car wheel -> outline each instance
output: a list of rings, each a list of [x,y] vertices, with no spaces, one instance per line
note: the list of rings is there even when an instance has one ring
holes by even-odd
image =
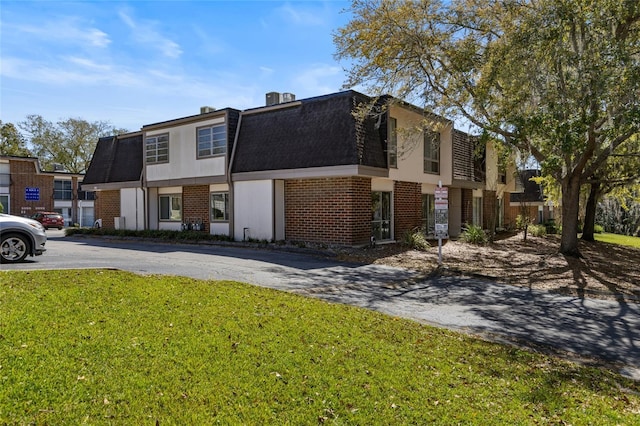
[[[20,262],[25,259],[29,252],[29,242],[26,237],[19,234],[14,234],[13,233],[2,236],[0,243],[0,262],[5,263],[9,263]]]
[[[63,227],[59,227],[56,229],[61,230],[63,229]]]

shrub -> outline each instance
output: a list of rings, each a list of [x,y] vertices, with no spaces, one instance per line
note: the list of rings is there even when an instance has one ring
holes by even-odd
[[[413,249],[424,251],[431,247],[426,238],[425,231],[421,228],[415,228],[412,230],[404,233],[402,241],[404,245],[408,246]]]
[[[543,237],[547,235],[547,230],[545,226],[543,225],[530,225],[528,229],[528,231],[531,236],[538,237]]]
[[[519,231],[524,229],[532,223],[532,218],[525,215],[519,214],[516,218],[516,227]]]
[[[480,226],[474,225],[467,225],[461,235],[460,240],[467,243],[478,245],[483,245],[488,243],[488,237],[484,230]]]
[[[594,226],[594,233],[596,233],[600,234],[604,232],[604,229],[602,225],[596,224]]]

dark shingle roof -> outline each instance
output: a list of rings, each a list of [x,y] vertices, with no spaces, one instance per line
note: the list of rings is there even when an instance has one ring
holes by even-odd
[[[510,193],[510,202],[518,202],[522,203],[537,202],[544,202],[544,197],[541,189],[541,185],[530,179],[541,175],[539,170],[529,169],[531,170],[526,170],[520,171],[517,177],[520,182],[516,185],[523,187],[523,192]]]
[[[116,136],[103,137],[99,139],[89,167],[83,180],[83,184],[98,184],[102,183],[140,181],[143,163],[142,133],[132,135]]]
[[[386,125],[377,127],[374,118],[366,119],[363,126],[358,126],[352,113],[356,105],[370,101],[368,97],[353,91],[348,91],[314,98],[306,99],[273,109],[264,108],[248,111],[242,116],[232,171],[233,173],[244,172],[349,165],[363,165],[386,168],[386,159],[383,143],[385,143]]]

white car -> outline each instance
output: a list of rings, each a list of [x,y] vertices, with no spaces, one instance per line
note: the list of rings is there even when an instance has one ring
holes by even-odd
[[[43,254],[45,250],[46,236],[45,230],[42,224],[37,221],[27,218],[4,214],[0,214],[0,263],[7,263],[22,262],[28,255],[37,256]]]

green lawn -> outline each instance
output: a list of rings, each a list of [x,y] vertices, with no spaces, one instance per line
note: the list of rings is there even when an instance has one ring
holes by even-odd
[[[637,425],[640,418],[640,383],[627,380],[608,370],[587,367],[508,346],[485,342],[460,334],[365,310],[233,282],[201,281],[178,277],[140,276],[123,272],[96,270],[0,273],[0,424],[244,424],[509,424]]]
[[[635,237],[615,234],[607,233],[602,233],[600,234],[594,234],[595,241],[598,241],[615,244],[633,247],[640,248],[640,237]]]

